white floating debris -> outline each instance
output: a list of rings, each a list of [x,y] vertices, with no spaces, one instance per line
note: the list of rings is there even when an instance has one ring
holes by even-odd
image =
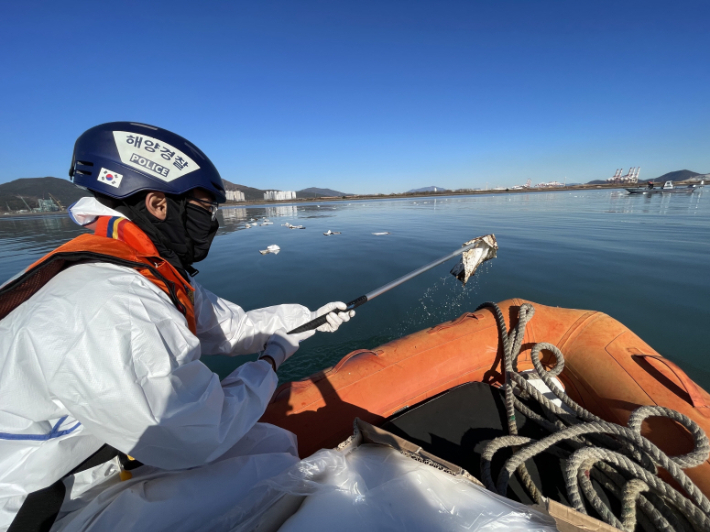
[[[334,232],[330,230],[326,231],[328,232],[322,233],[326,236],[334,235],[338,235],[342,233],[340,232]]]
[[[273,225],[273,222],[267,221],[263,222],[259,225],[264,226]]]
[[[280,247],[277,245],[270,245],[264,250],[259,250],[259,251],[262,255],[272,253],[277,255],[280,251]]]
[[[392,233],[388,232],[374,232],[373,235],[377,236],[388,235]]]
[[[481,237],[478,237],[463,244],[464,247],[475,243],[475,246],[461,254],[461,260],[454,266],[450,272],[453,275],[465,285],[467,281],[476,271],[481,264],[486,261],[496,257],[498,246],[496,238],[492,233]]]
[[[305,226],[301,225],[292,225],[288,222],[284,224],[283,225],[290,229],[305,229]]]
[[[245,228],[247,229],[252,227],[251,225],[247,223],[246,225],[245,223]]]
[[[254,218],[252,218],[248,221],[252,222],[256,222],[256,219]]]

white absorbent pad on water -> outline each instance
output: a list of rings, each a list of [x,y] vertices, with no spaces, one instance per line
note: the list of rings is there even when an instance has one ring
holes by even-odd
[[[306,495],[300,509],[283,523],[279,532],[333,531],[342,532],[385,531],[490,531],[494,530],[551,532],[557,530],[553,519],[518,503],[494,494],[464,478],[453,475],[405,456],[389,447],[364,444],[347,454],[332,450],[322,450],[296,464],[280,475],[261,484],[254,492],[255,507],[250,510],[243,506],[235,509],[231,530],[243,531],[269,529],[258,524],[274,511],[273,502],[284,495]]]

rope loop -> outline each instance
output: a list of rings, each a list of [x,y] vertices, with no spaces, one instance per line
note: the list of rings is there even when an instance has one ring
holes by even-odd
[[[534,346],[531,352],[531,358],[534,366],[538,374],[547,373],[547,374],[557,376],[563,371],[565,362],[564,360],[564,356],[558,347],[549,343],[542,342],[534,345]],[[555,366],[550,369],[546,370],[540,360],[540,353],[544,350],[550,352],[555,356],[556,361]]]
[[[698,466],[707,460],[710,455],[710,442],[707,436],[700,426],[688,417],[674,410],[659,406],[642,406],[633,411],[627,423],[628,428],[636,432],[640,435],[642,423],[647,419],[653,417],[664,417],[669,418],[682,425],[689,431],[693,438],[695,444],[693,451],[686,454],[669,458],[681,468],[690,468]]]
[[[549,343],[536,343],[531,350],[531,359],[537,375],[555,395],[573,414],[551,401],[518,372],[516,367],[522,344],[526,325],[534,315],[534,307],[528,303],[520,305],[517,325],[508,331],[502,311],[495,303],[487,302],[476,309],[490,308],[496,318],[503,352],[502,369],[509,436],[496,437],[485,446],[481,455],[481,474],[485,487],[501,495],[506,495],[510,478],[517,473],[522,483],[536,502],[541,502],[543,495],[530,476],[524,463],[543,451],[566,459],[564,474],[568,497],[573,507],[581,513],[588,513],[582,496],[604,521],[621,530],[632,532],[639,526],[644,530],[676,532],[710,530],[710,501],[681,469],[699,466],[710,457],[710,441],[700,426],[685,415],[662,406],[641,406],[632,412],[626,427],[605,421],[588,411],[569,397],[553,379],[563,372],[565,365],[564,355],[558,347]],[[669,457],[640,433],[643,422],[650,417],[664,417],[679,423],[691,433],[695,445],[692,451],[681,456]],[[551,433],[538,441],[517,434],[516,409]],[[592,482],[592,478],[621,502],[621,515],[617,517],[600,498]],[[495,482],[492,476],[491,463],[494,455],[505,447],[513,447],[513,454],[505,463]],[[685,495],[658,477],[658,467],[663,467],[684,491]],[[551,352],[555,358],[555,366],[547,370],[539,359],[542,351]],[[539,415],[514,394],[516,388],[523,400],[535,400],[542,409],[544,416]]]

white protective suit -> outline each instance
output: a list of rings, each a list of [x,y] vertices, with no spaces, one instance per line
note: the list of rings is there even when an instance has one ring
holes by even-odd
[[[0,322],[0,530],[6,530],[27,494],[54,483],[106,443],[148,464],[133,471],[133,480],[119,482],[117,464],[109,462],[66,479],[67,495],[53,530],[194,530],[211,517],[235,503],[254,483],[276,474],[297,461],[295,435],[272,425],[257,423],[277,386],[278,378],[267,361],[248,362],[222,381],[200,361],[201,354],[250,354],[260,351],[271,334],[279,328],[291,329],[313,318],[308,308],[291,303],[247,312],[194,283],[197,337],[190,332],[185,319],[163,291],[133,269],[105,263],[76,264],[63,271]],[[83,226],[99,215],[121,215],[87,197],[72,207],[72,218]]]

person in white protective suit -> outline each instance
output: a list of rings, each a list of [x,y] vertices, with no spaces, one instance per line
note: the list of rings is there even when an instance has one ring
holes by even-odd
[[[220,175],[203,152],[178,135],[156,127],[119,121],[90,129],[77,140],[70,175],[76,184],[92,191],[94,198],[84,198],[70,208],[71,219],[94,232],[66,243],[0,287],[0,530],[102,531],[107,530],[195,530],[238,502],[255,483],[277,474],[298,461],[296,436],[285,430],[259,421],[278,383],[275,370],[298,349],[298,343],[315,331],[290,336],[285,332],[325,314],[328,321],[317,330],[331,333],[355,314],[338,301],[313,312],[301,305],[287,304],[248,311],[211,293],[194,280],[194,263],[205,258],[218,226],[215,216],[218,203],[226,200]],[[258,360],[241,366],[222,381],[199,360],[207,354],[236,355],[262,352]]]

